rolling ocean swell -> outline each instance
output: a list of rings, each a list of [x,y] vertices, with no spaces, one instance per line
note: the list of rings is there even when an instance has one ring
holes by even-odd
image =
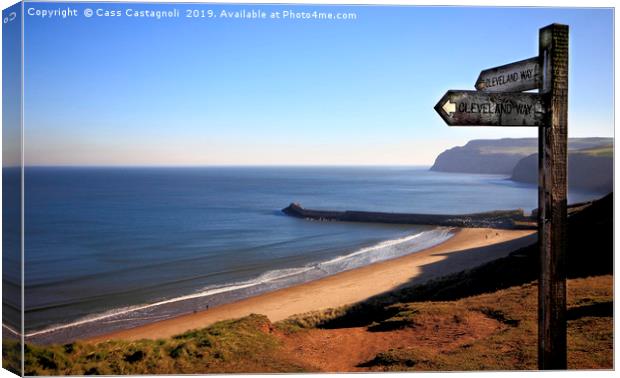
[[[78,338],[84,338],[141,325],[205,309],[212,306],[307,282],[366,265],[399,257],[420,251],[444,242],[453,235],[449,228],[435,228],[406,236],[381,242],[361,248],[344,255],[299,267],[268,271],[250,280],[222,285],[207,286],[193,293],[151,303],[118,308],[101,313],[87,316],[65,324],[58,324],[25,333],[26,341],[46,343],[47,342],[63,342]]]

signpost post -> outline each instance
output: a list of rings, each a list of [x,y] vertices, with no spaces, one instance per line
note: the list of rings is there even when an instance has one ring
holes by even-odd
[[[567,369],[566,310],[566,282],[565,259],[567,228],[567,181],[568,89],[568,25],[553,24],[539,30],[539,63],[541,67],[542,77],[539,87],[539,93],[544,96],[548,111],[546,117],[547,128],[539,128],[539,250],[540,254],[538,356],[540,369]]]
[[[566,312],[566,277],[565,264],[567,225],[567,164],[568,70],[568,25],[552,24],[539,30],[539,56],[482,71],[475,83],[476,91],[449,90],[434,108],[449,126],[525,126],[538,127],[539,182],[538,241],[540,256],[540,266],[538,296],[538,366],[540,370],[567,369]],[[538,89],[538,93],[521,93],[533,89]]]

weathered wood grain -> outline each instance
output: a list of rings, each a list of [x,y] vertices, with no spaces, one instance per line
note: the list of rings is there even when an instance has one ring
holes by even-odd
[[[540,370],[559,369],[567,369],[566,302],[566,273],[565,266],[567,222],[567,173],[568,97],[568,25],[553,24],[541,29],[539,35],[539,55],[542,78],[538,91],[548,104],[548,111],[544,120],[550,127],[539,129],[539,236],[540,262],[539,295],[539,321],[538,362]]]
[[[534,93],[514,93],[492,92],[449,90],[440,100],[434,108],[449,126],[529,126],[540,127],[545,126],[546,107],[541,96]]]
[[[482,71],[476,81],[475,87],[478,91],[495,92],[517,92],[538,89],[541,78],[541,74],[538,56],[501,66],[488,69]]]

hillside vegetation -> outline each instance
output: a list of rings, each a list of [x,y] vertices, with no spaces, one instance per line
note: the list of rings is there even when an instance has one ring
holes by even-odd
[[[368,324],[326,328],[316,324],[301,326],[299,318],[273,324],[263,315],[253,315],[240,319],[220,322],[204,329],[188,332],[170,339],[131,342],[113,341],[97,344],[78,343],[49,346],[27,346],[26,375],[163,374],[277,372],[440,370],[444,371],[536,369],[537,290],[535,283],[530,283],[495,292],[453,301],[400,302],[385,307],[381,317],[377,317]],[[613,277],[604,276],[568,280],[568,345],[569,367],[575,369],[610,369],[613,365]]]
[[[591,148],[584,149],[576,151],[576,152],[592,156],[603,157],[613,157],[613,144],[609,144],[607,145],[603,145]]]

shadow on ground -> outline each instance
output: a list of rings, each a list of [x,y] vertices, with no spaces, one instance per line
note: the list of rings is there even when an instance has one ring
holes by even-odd
[[[505,257],[491,261],[471,270],[454,272],[463,262],[474,254],[492,255],[499,248],[505,248],[505,243],[478,249],[462,254],[448,254],[445,260],[424,266],[421,274],[392,292],[378,295],[358,304],[349,307],[341,315],[321,321],[316,327],[328,329],[367,326],[391,318],[396,310],[391,311],[389,306],[395,303],[429,301],[447,301],[490,292],[531,282],[538,279],[539,269],[539,255],[535,235],[518,240],[525,246],[516,250]],[[580,208],[570,215],[568,229],[567,272],[568,278],[576,278],[609,274],[613,274],[613,192],[604,197]],[[607,304],[599,304],[574,308],[569,311],[568,317],[586,316],[581,314],[608,314],[609,310],[613,310],[613,302]],[[446,271],[455,273],[420,284],[441,272]]]

